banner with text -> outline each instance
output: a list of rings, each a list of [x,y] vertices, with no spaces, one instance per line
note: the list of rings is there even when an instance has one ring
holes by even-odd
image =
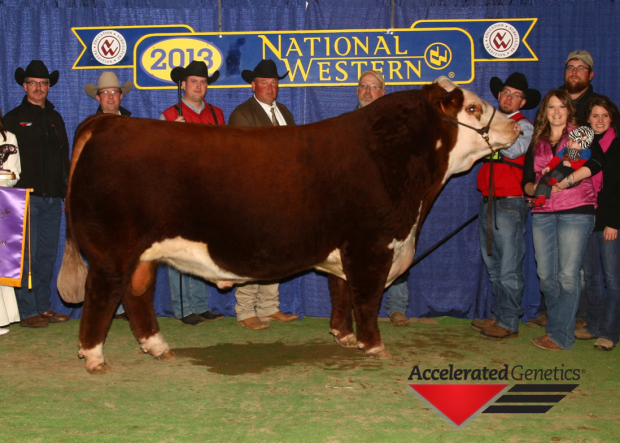
[[[196,33],[185,25],[138,27],[72,28],[85,48],[74,64],[74,69],[133,68],[135,87],[142,89],[174,89],[175,85],[170,78],[170,71],[177,66],[187,66],[192,60],[201,60],[207,64],[210,74],[219,69],[220,77],[211,88],[232,88],[248,86],[241,76],[242,70],[252,70],[261,59],[274,59],[281,75],[288,71],[288,76],[280,82],[280,86],[350,86],[356,84],[360,74],[369,68],[383,72],[387,85],[416,85],[430,83],[442,74],[461,84],[472,82],[475,76],[475,61],[537,61],[536,56],[525,40],[537,19],[530,19],[420,21],[413,24],[411,29],[318,31],[279,31],[240,33]]]

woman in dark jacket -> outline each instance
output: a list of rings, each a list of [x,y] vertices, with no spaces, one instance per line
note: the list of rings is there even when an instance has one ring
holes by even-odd
[[[586,327],[574,332],[577,339],[588,340],[598,337],[594,347],[601,350],[611,351],[618,343],[620,332],[620,240],[618,240],[618,229],[620,229],[620,143],[616,131],[620,122],[617,106],[605,96],[595,96],[586,104],[586,113],[589,124],[596,133],[594,143],[598,143],[605,154],[606,163],[603,171],[591,178],[598,194],[594,229],[587,243],[583,264],[588,305]],[[605,287],[603,285],[603,274]]]

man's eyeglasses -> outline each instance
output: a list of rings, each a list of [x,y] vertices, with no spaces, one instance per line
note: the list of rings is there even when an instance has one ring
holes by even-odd
[[[99,94],[100,96],[104,96],[105,97],[110,95],[113,96],[119,95],[122,92],[118,90],[112,90],[110,91],[100,91]]]
[[[373,84],[368,85],[363,83],[358,86],[360,89],[364,89],[369,88],[373,91],[375,91],[381,89],[381,88],[379,85]]]
[[[38,85],[42,87],[49,87],[50,84],[49,81],[36,81],[30,80],[32,81],[25,82],[31,87],[35,87]]]
[[[591,68],[581,65],[576,66],[572,65],[567,65],[564,69],[568,72],[572,72],[576,70],[579,72],[582,72],[586,70],[588,70]]]
[[[520,93],[516,92],[512,93],[508,90],[504,90],[500,92],[500,93],[508,98],[508,97],[512,97],[511,96],[517,100],[521,100],[525,97]]]

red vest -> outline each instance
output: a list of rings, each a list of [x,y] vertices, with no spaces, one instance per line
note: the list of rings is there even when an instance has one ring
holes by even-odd
[[[225,125],[225,121],[222,109],[215,106],[210,105],[205,100],[205,107],[199,115],[195,112],[183,102],[181,102],[182,106],[182,112],[186,122],[192,123],[213,124]],[[178,109],[178,103],[166,109],[163,113],[166,120],[173,121],[179,116]],[[213,114],[211,110],[211,106],[212,106],[217,118],[217,123],[214,119]]]
[[[503,158],[502,163],[495,161],[494,166],[493,177],[494,181],[493,186],[493,195],[498,197],[523,195],[523,191],[521,186],[525,156],[523,155],[514,159],[507,159],[499,155],[500,151],[494,154],[494,161],[499,157]],[[488,161],[489,157],[487,157],[479,172],[477,179],[477,186],[483,196],[488,196],[489,186],[490,165]],[[527,118],[518,112],[510,117],[517,122]],[[510,163],[521,166],[521,168],[512,166],[511,167]]]

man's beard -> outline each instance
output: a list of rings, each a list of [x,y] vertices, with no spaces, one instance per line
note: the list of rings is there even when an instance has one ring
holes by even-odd
[[[567,81],[565,81],[565,87],[567,91],[571,94],[578,93],[586,90],[589,84],[589,80],[580,80],[576,83],[574,83]]]

